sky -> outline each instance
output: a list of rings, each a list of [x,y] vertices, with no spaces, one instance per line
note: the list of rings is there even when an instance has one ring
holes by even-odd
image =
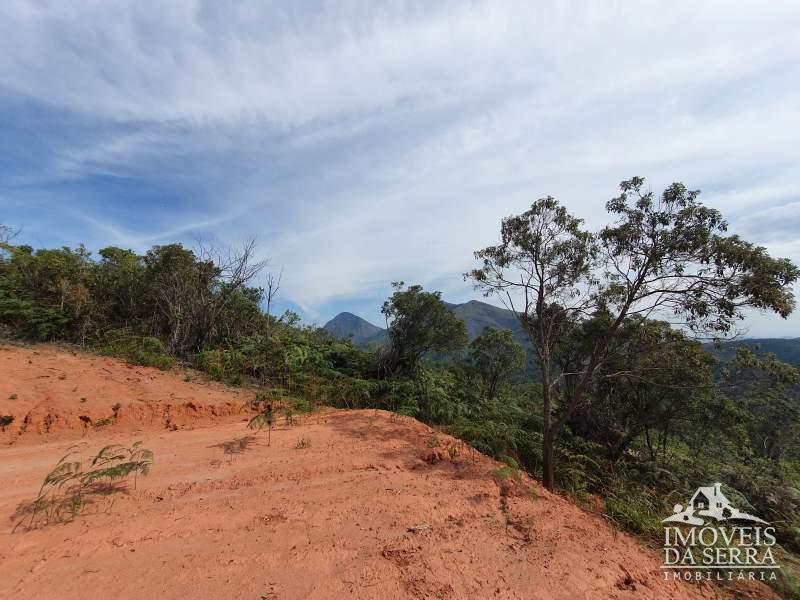
[[[526,210],[535,199],[552,194],[594,229],[609,222],[603,207],[623,179],[643,175],[656,193],[675,180],[702,191],[702,201],[721,210],[734,232],[800,264],[800,3],[789,1],[488,2],[325,2],[90,0],[4,0],[0,4],[0,223],[23,229],[19,241],[38,247],[84,244],[93,251],[112,244],[141,251],[170,242],[235,244],[252,237],[273,271],[284,270],[279,305],[299,312],[306,322],[321,324],[344,309],[380,324],[380,305],[397,279],[438,290],[452,303],[481,298],[461,276],[474,265],[471,252],[497,242],[501,218]],[[743,326],[750,336],[800,336],[800,310],[787,320],[753,313]]]

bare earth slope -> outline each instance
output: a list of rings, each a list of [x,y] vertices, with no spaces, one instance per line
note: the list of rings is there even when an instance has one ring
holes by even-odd
[[[464,448],[417,421],[378,411],[323,411],[290,426],[282,422],[272,433],[270,447],[263,431],[239,453],[226,455],[219,444],[248,434],[240,407],[249,393],[211,384],[186,382],[180,373],[165,373],[55,348],[0,348],[0,415],[12,411],[18,421],[0,436],[0,550],[0,598],[164,599],[427,598],[690,598],[715,596],[711,587],[662,581],[657,554],[558,496],[549,494],[526,477],[521,485],[498,485],[489,473],[498,463]],[[34,498],[43,477],[73,443],[88,454],[111,442],[129,444],[138,439],[155,452],[154,471],[124,493],[100,499],[72,523],[13,533],[11,516],[20,502]],[[90,410],[92,419],[103,418],[115,402],[120,402],[118,422],[98,429],[85,426],[78,416]],[[54,368],[55,377],[38,377]]]

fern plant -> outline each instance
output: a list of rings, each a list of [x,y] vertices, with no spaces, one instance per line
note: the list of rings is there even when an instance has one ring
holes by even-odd
[[[500,462],[502,462],[504,466],[492,470],[490,473],[493,477],[499,481],[503,481],[507,479],[512,479],[518,482],[521,480],[519,463],[514,459],[515,458],[505,455],[499,457]]]
[[[33,528],[39,517],[43,525],[70,521],[80,514],[83,509],[93,496],[105,496],[118,490],[112,484],[133,475],[135,489],[139,473],[148,475],[154,460],[153,452],[143,447],[141,441],[137,441],[130,448],[116,444],[105,446],[89,461],[89,470],[84,470],[82,461],[75,459],[77,453],[73,450],[62,456],[53,469],[45,476],[37,496],[33,501],[20,503],[14,516],[18,521],[14,528],[15,530],[31,515],[27,527]]]
[[[134,474],[134,489],[136,489],[138,474],[148,475],[154,459],[153,452],[142,447],[142,441],[137,441],[129,448],[119,445],[109,445],[103,448],[92,460],[91,464],[93,468],[82,476],[82,482],[87,485],[107,478],[110,483],[118,479],[125,479],[129,474]]]
[[[261,411],[249,420],[248,424],[248,428],[255,429],[259,431],[266,427],[268,431],[268,446],[271,446],[271,431],[274,420],[273,404],[265,397],[259,394],[251,404],[252,407]]]

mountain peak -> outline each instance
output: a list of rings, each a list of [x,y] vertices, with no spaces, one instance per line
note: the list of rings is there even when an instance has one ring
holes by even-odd
[[[386,338],[386,331],[382,328],[376,326],[364,319],[352,313],[346,311],[338,314],[324,325],[323,329],[333,336],[342,339],[351,338],[354,345],[365,345],[371,343],[376,343],[380,344],[384,342]]]
[[[462,304],[456,304],[444,301],[444,303],[453,314],[465,322],[469,338],[473,339],[481,334],[486,327],[492,327],[496,329],[508,329],[512,331],[519,342],[526,346],[527,339],[515,315],[504,308],[495,306],[478,300],[471,300]],[[371,343],[384,344],[387,340],[387,333],[385,329],[375,326],[364,319],[350,312],[341,312],[322,327],[333,336],[342,339],[351,338],[354,344],[359,346]]]

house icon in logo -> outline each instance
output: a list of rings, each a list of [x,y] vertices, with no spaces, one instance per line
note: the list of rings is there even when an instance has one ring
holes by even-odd
[[[671,522],[695,525],[702,525],[706,522],[700,517],[710,517],[717,521],[736,520],[745,520],[762,523],[767,523],[759,518],[744,512],[740,511],[733,506],[721,490],[721,483],[716,483],[712,486],[704,486],[698,488],[685,508],[681,504],[676,504],[673,511],[674,514],[662,520],[662,522]]]

